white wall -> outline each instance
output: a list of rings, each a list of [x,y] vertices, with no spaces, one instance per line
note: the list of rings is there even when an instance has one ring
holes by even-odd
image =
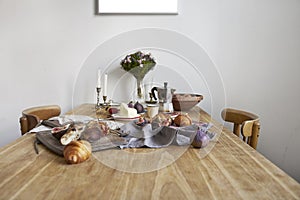
[[[300,68],[300,0],[229,0],[225,1],[213,0],[191,0],[187,1],[179,0],[179,15],[95,15],[95,0],[0,0],[0,88],[2,93],[0,103],[0,146],[5,145],[20,136],[18,120],[22,109],[30,106],[53,103],[60,104],[65,112],[72,107],[72,94],[76,79],[87,58],[101,44],[114,36],[124,32],[147,27],[163,28],[175,31],[185,35],[203,47],[216,65],[223,79],[228,106],[249,110],[254,112],[261,116],[261,135],[257,150],[300,182],[300,155],[299,117],[300,109],[299,103]],[[219,110],[212,113],[219,114]]]

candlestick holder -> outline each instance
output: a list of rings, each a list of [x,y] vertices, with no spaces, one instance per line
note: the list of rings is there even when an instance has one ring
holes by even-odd
[[[100,97],[101,87],[96,87],[97,97],[97,101],[95,107],[96,109],[100,108]]]
[[[107,96],[103,96],[103,101],[104,101],[103,105],[107,105],[106,99],[107,101]]]

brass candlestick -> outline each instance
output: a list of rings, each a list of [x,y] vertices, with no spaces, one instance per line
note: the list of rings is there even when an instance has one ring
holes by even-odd
[[[106,99],[107,101],[107,96],[103,96],[103,101],[104,101],[103,105],[106,105],[107,104]]]
[[[96,87],[97,97],[97,101],[95,107],[96,109],[100,108],[100,97],[101,87]]]

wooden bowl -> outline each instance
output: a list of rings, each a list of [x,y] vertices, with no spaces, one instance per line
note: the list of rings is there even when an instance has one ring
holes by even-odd
[[[172,102],[173,104],[174,110],[179,111],[185,111],[189,110],[199,103],[202,99],[203,101],[203,96],[198,94],[190,94],[180,93],[178,94],[174,94],[172,98]]]

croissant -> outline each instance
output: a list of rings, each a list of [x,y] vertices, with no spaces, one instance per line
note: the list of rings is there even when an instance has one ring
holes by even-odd
[[[64,156],[65,159],[68,164],[77,164],[83,162],[89,158],[91,154],[92,149],[91,144],[87,141],[83,140],[80,140],[76,141],[72,141],[67,145],[65,147],[63,152]]]
[[[191,119],[188,115],[189,114],[179,114],[179,115],[175,117],[174,122],[176,126],[180,126],[180,127],[184,126],[188,126],[192,124],[192,120]]]

